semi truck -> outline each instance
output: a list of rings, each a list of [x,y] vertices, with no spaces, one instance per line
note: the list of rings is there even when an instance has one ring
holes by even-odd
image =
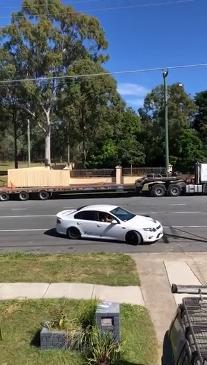
[[[135,195],[139,195],[147,191],[154,197],[158,197],[169,196],[176,197],[183,194],[207,194],[207,163],[195,163],[195,172],[194,176],[188,177],[185,178],[182,174],[154,174],[146,175],[137,179],[134,184],[118,184],[108,183],[86,184],[76,184],[65,186],[42,186],[20,187],[10,186],[0,187],[0,201],[6,201],[10,199],[16,198],[22,201],[25,201],[32,198],[37,198],[41,200],[46,200],[50,198],[54,195],[61,194],[87,193],[96,192],[129,192]]]
[[[155,197],[159,197],[168,196],[176,197],[183,194],[193,194],[198,193],[203,194],[207,194],[207,163],[201,163],[197,162],[195,165],[195,172],[194,176],[184,178],[182,174],[158,174],[160,175],[153,174],[147,175],[137,179],[135,182],[135,188],[137,195],[145,191],[149,192],[151,196]]]

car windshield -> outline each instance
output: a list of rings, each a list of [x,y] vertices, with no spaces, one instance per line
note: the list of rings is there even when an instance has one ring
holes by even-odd
[[[121,220],[123,221],[127,221],[133,218],[134,216],[135,218],[135,214],[132,213],[122,208],[118,207],[116,208],[112,210],[111,209],[111,213]]]

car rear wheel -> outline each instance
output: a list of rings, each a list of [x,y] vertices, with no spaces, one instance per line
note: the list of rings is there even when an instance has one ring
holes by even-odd
[[[78,228],[75,227],[71,227],[67,229],[67,237],[70,239],[80,239],[81,237],[80,230],[79,232]]]
[[[136,231],[129,231],[126,235],[126,243],[128,244],[139,245],[143,243],[143,239],[140,233]]]

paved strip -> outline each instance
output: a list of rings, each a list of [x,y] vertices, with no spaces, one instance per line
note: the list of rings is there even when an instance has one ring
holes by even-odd
[[[147,255],[133,254],[129,256],[131,256],[135,262],[138,270],[141,282],[142,288],[142,292],[144,299],[145,304],[150,313],[153,322],[155,327],[156,332],[159,345],[159,355],[161,359],[162,352],[163,340],[166,332],[169,328],[171,321],[173,318],[176,308],[175,302],[170,291],[169,283],[167,278],[166,273],[165,267],[162,259],[157,260],[155,255]]]
[[[201,284],[197,277],[188,265],[187,263],[179,261],[180,262],[174,261],[164,261],[164,263],[170,285],[174,283],[178,285],[201,285]],[[189,297],[189,294],[173,294],[174,296],[175,301],[177,305],[181,303],[183,298],[188,296]]]
[[[0,300],[19,299],[61,298],[76,299],[89,299],[94,298],[102,300],[113,301],[119,303],[123,303],[139,305],[144,305],[144,302],[141,290],[141,288],[137,286],[120,287],[116,287],[100,285],[87,284],[75,283],[0,283]]]

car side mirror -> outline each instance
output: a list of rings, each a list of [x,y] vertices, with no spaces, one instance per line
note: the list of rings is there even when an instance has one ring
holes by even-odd
[[[117,224],[118,223],[114,218],[111,223],[113,224]]]

